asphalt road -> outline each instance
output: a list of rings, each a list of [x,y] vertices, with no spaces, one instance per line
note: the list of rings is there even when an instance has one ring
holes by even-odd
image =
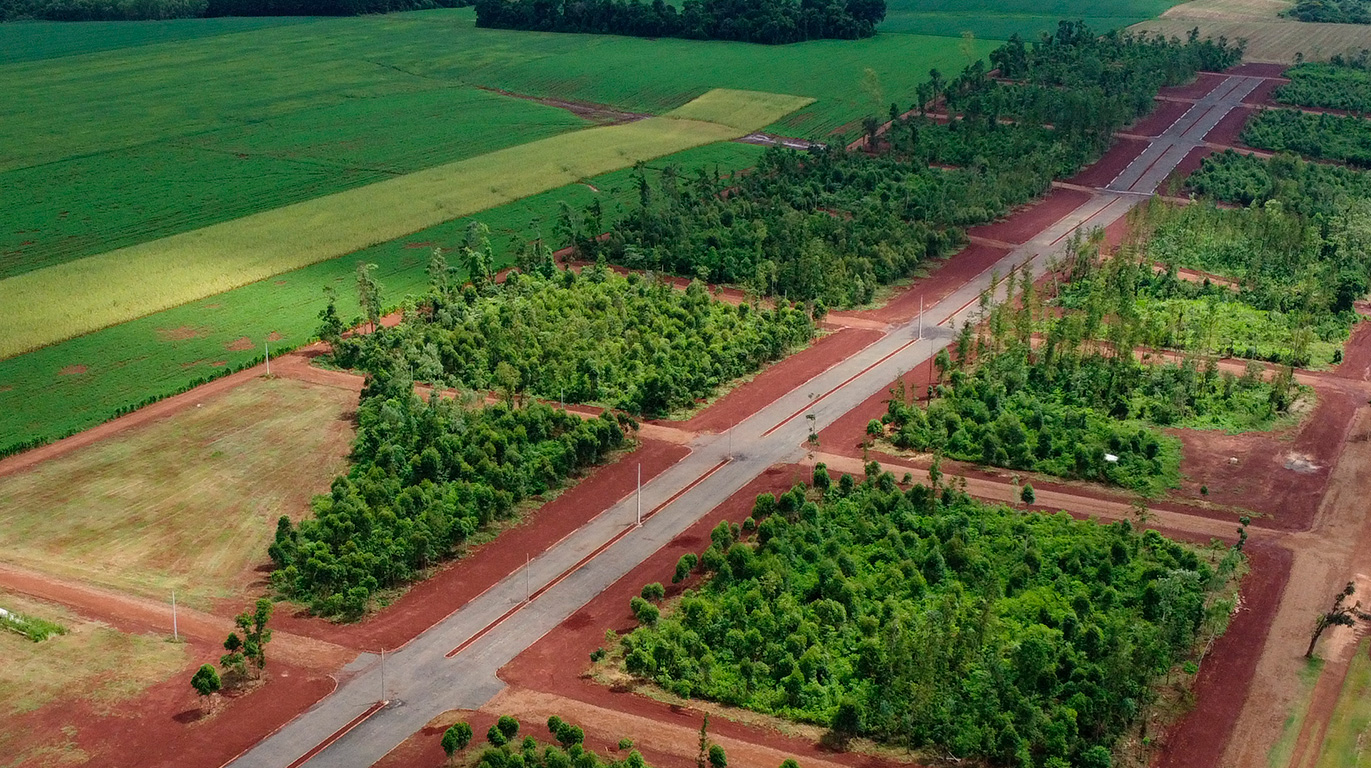
[[[892,329],[885,337],[802,384],[724,434],[699,437],[689,455],[642,487],[642,511],[653,515],[636,527],[637,498],[625,498],[464,606],[384,659],[367,654],[349,666],[354,673],[332,694],[231,763],[236,768],[370,766],[437,715],[451,709],[479,707],[503,688],[496,671],[771,465],[802,459],[810,427],[820,430],[873,395],[884,392],[896,377],[931,357],[950,342],[954,325],[972,316],[993,272],[1003,275],[1027,262],[1036,273],[1077,228],[1106,227],[1148,196],[1215,124],[1258,84],[1257,78],[1230,77],[1160,136],[1108,188],[936,304],[927,306],[924,317]]]

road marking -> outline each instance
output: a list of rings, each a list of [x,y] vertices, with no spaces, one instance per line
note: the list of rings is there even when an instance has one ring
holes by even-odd
[[[376,713],[385,707],[388,702],[378,701],[373,704],[365,711],[291,763],[286,768],[299,768]]]
[[[445,658],[452,658],[468,648],[549,590],[557,585],[637,528],[633,526],[621,530],[586,556],[532,593],[527,600],[518,604],[445,654]],[[643,520],[647,520],[731,462],[732,458],[725,458],[653,509],[643,515]]]
[[[854,380],[908,348],[922,339],[916,337],[860,371],[826,392],[769,429],[762,433],[761,437],[764,438],[770,435],[835,392],[841,389]]]

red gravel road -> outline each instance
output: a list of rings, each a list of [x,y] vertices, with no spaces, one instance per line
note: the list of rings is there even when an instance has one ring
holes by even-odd
[[[1164,98],[1187,99],[1198,99],[1208,94],[1221,82],[1225,79],[1228,75],[1208,72],[1200,72],[1194,82],[1185,85],[1164,87],[1160,89],[1159,96]]]
[[[140,693],[137,700],[115,710],[100,702],[83,698],[62,700],[22,715],[6,727],[16,737],[5,745],[10,757],[27,749],[61,741],[67,729],[74,729],[69,738],[84,753],[86,764],[126,768],[218,768],[262,739],[331,692],[335,682],[325,673],[268,661],[265,682],[245,697],[223,697],[212,717],[204,718],[199,700],[187,680],[201,664],[215,661],[223,650],[215,644],[196,645],[192,661],[180,673]],[[34,765],[56,764],[37,760]]]
[[[1190,109],[1192,105],[1181,101],[1161,100],[1156,100],[1152,112],[1125,129],[1121,132],[1146,137],[1157,137],[1170,127]]]
[[[317,638],[361,650],[392,650],[403,645],[524,564],[527,556],[540,553],[631,492],[636,484],[638,462],[642,463],[644,481],[664,471],[690,452],[684,446],[643,438],[641,447],[613,464],[601,468],[529,516],[521,525],[480,546],[467,556],[448,564],[437,574],[415,585],[393,604],[361,622],[350,625],[337,625],[301,612],[293,614],[281,609],[273,619],[273,627],[290,633]]]
[[[1285,81],[1273,79],[1268,79],[1263,82],[1243,99],[1244,104],[1259,106],[1273,106],[1276,104],[1273,99],[1274,93]]]
[[[1211,768],[1220,765],[1229,737],[1246,701],[1260,655],[1290,574],[1293,557],[1289,550],[1273,544],[1249,543],[1246,549],[1251,568],[1241,587],[1241,608],[1203,662],[1193,689],[1197,704],[1172,727],[1164,738],[1160,754],[1155,764],[1159,768]]]
[[[1107,186],[1145,150],[1149,142],[1142,139],[1116,138],[1110,149],[1095,163],[1068,180],[1068,183],[1097,188]]]
[[[696,432],[720,432],[731,428],[795,387],[797,383],[805,381],[827,369],[881,338],[884,334],[877,330],[861,328],[843,328],[821,338],[809,347],[770,366],[751,380],[739,386],[685,422],[660,420],[649,423]]]
[[[893,324],[906,322],[917,317],[921,302],[927,306],[937,302],[970,279],[990,268],[1009,253],[1009,249],[982,244],[972,244],[937,264],[929,276],[917,279],[908,286],[903,288],[884,305],[872,310],[833,313],[830,318],[839,323],[845,318],[860,318],[876,320]]]
[[[1255,111],[1252,107],[1243,106],[1234,108],[1220,120],[1218,124],[1205,135],[1204,140],[1210,143],[1234,147],[1240,149],[1251,149],[1238,140],[1246,123]]]
[[[604,642],[604,630],[609,627],[622,634],[638,626],[628,607],[630,599],[639,593],[644,584],[659,581],[666,585],[668,598],[679,595],[688,584],[669,584],[677,560],[684,552],[703,552],[709,541],[709,532],[721,519],[739,523],[749,515],[756,495],[763,492],[782,492],[799,480],[809,478],[809,470],[796,465],[773,466],[609,588],[499,671],[499,677],[511,686],[552,693],[598,706],[693,729],[699,729],[700,713],[689,708],[667,704],[630,692],[608,688],[580,676],[589,664],[589,653]],[[710,718],[710,732],[792,753],[803,766],[807,757],[858,767],[894,765],[870,756],[832,752],[804,738],[789,737],[772,730],[748,726],[722,718]],[[676,768],[674,760],[667,765]]]
[[[967,235],[1019,245],[1026,242],[1071,212],[1091,198],[1089,194],[1075,190],[1056,188],[1042,199],[1018,208],[1005,219],[988,224],[971,227]]]
[[[1238,65],[1225,71],[1227,74],[1271,78],[1280,78],[1289,67],[1289,65],[1282,63],[1251,62]]]

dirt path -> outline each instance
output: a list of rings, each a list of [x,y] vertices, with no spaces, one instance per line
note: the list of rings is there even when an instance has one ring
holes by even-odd
[[[107,623],[124,631],[171,635],[173,619],[170,605],[65,580],[0,563],[0,586],[27,595],[67,606],[82,614]],[[272,655],[291,665],[306,668],[332,670],[345,664],[357,655],[356,651],[337,645],[276,630],[270,645]],[[218,645],[235,627],[230,619],[178,606],[176,613],[177,630],[185,636]]]

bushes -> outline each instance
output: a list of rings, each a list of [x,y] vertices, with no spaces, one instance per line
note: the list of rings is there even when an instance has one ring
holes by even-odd
[[[414,394],[408,378],[371,378],[358,409],[359,428],[349,473],[335,480],[330,494],[313,499],[314,516],[294,527],[283,517],[269,552],[277,567],[271,582],[288,597],[306,602],[316,614],[353,618],[362,615],[376,591],[400,586],[447,556],[471,535],[513,514],[518,502],[561,486],[566,478],[594,465],[625,444],[625,434],[611,415],[587,420],[537,403],[518,410],[502,404],[470,411],[437,395],[425,402]]]
[[[1229,606],[1208,604],[1214,590],[1225,583],[1242,554],[1202,554],[1150,532],[1141,535],[1125,522],[1106,525],[983,505],[951,488],[917,485],[905,493],[875,477],[845,493],[834,488],[793,516],[779,511],[762,522],[756,546],[737,544],[752,553],[749,569],[735,568],[732,556],[698,592],[687,592],[674,612],[622,639],[628,670],[683,696],[708,698],[770,714],[834,727],[843,734],[1009,765],[1094,765],[1152,698],[1148,686],[1190,653],[1203,622],[1224,617]]]
[[[1274,93],[1275,100],[1292,105],[1348,110],[1362,113],[1371,112],[1371,55],[1364,49],[1359,55],[1348,58],[1336,56],[1329,62],[1301,64],[1286,71],[1285,76],[1291,80]]]
[[[1222,153],[1207,156],[1197,171],[1189,177],[1188,184],[1196,193],[1221,201],[1246,205],[1278,199],[1287,210],[1306,216],[1330,218],[1340,212],[1350,199],[1371,199],[1371,173],[1338,166],[1309,162],[1292,155],[1279,155],[1267,160],[1226,150]]]
[[[687,0],[678,8],[671,4],[618,0],[480,0],[476,3],[477,27],[530,30],[737,41],[775,44],[827,38],[855,39],[872,36],[886,12],[886,0],[850,0],[835,3],[762,1],[743,3],[736,0]]]
[[[1366,0],[1298,0],[1293,6],[1281,14],[1303,22],[1343,23],[1348,24],[1371,24],[1371,3]]]
[[[1329,160],[1360,168],[1371,168],[1371,122],[1359,116],[1317,115],[1291,109],[1272,109],[1259,111],[1244,127],[1241,140],[1250,146],[1279,152],[1284,151],[1292,152],[1311,158]]]

